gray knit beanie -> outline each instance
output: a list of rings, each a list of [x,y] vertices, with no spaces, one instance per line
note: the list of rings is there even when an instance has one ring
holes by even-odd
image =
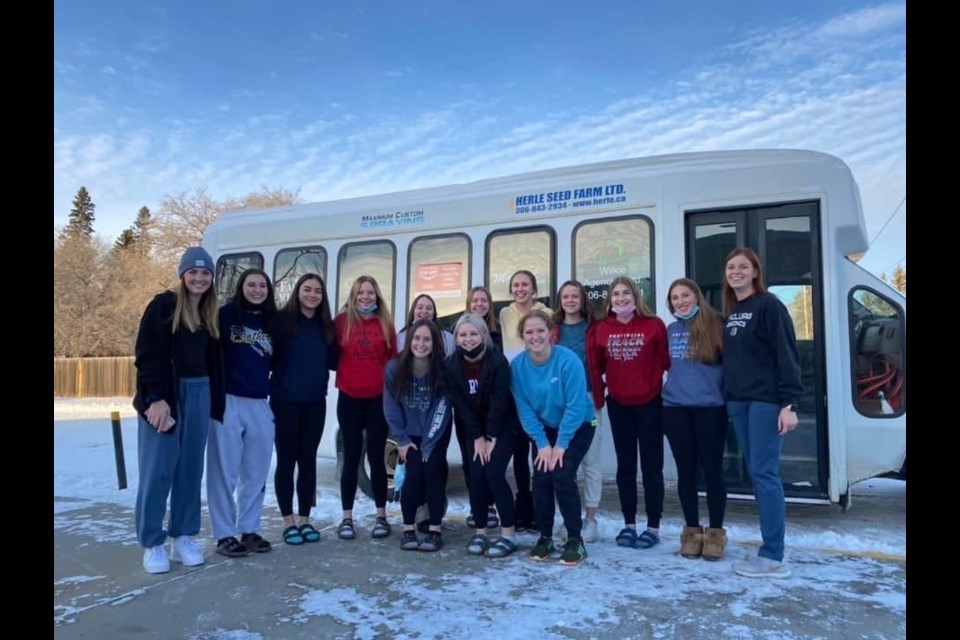
[[[198,245],[187,249],[180,260],[178,271],[178,277],[182,279],[185,272],[194,268],[200,268],[209,270],[215,276],[215,267],[213,259],[208,252]]]

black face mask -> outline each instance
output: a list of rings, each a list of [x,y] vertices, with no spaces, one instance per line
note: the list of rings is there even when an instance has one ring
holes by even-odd
[[[481,342],[477,347],[468,351],[458,346],[458,348],[463,355],[467,358],[472,360],[477,358],[485,351],[486,347],[485,343]]]

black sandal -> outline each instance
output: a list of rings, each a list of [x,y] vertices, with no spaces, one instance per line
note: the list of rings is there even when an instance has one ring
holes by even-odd
[[[356,534],[354,528],[352,518],[344,518],[337,527],[337,534],[340,539],[345,540],[350,540],[354,539]]]
[[[391,526],[385,517],[377,517],[376,522],[370,536],[376,539],[380,539],[388,537],[391,532]]]

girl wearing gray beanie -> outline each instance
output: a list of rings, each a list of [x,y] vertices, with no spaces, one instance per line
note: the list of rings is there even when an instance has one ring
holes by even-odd
[[[141,319],[135,349],[137,388],[133,403],[138,415],[138,446],[139,480],[135,515],[138,541],[144,549],[143,566],[148,573],[164,573],[170,570],[170,559],[188,566],[203,565],[205,556],[192,539],[200,530],[200,492],[209,420],[222,420],[225,402],[222,374],[213,259],[200,247],[191,247],[184,254],[178,267],[179,283],[175,289],[158,294],[148,305]],[[170,501],[169,526],[164,528],[168,497]],[[174,538],[169,555],[164,544],[168,537]]]

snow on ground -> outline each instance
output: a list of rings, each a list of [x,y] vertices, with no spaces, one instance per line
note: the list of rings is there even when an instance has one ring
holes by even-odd
[[[540,620],[537,637],[566,638],[573,629],[589,637],[634,621],[638,612],[623,606],[624,595],[668,603],[673,613],[661,621],[647,614],[641,621],[645,638],[675,637],[685,626],[697,630],[702,622],[675,605],[701,598],[706,590],[727,615],[715,638],[801,638],[782,628],[757,636],[758,620],[770,615],[770,602],[789,602],[798,586],[824,605],[784,616],[809,616],[839,630],[849,623],[844,609],[830,606],[838,597],[867,603],[870,608],[902,619],[902,629],[890,628],[890,638],[905,633],[906,599],[902,564],[876,558],[882,557],[906,558],[906,524],[898,517],[874,524],[841,516],[837,507],[804,505],[807,510],[821,508],[835,517],[802,517],[787,523],[787,547],[794,578],[782,583],[751,580],[732,575],[728,561],[713,563],[679,558],[679,534],[683,524],[679,513],[667,513],[661,528],[663,543],[649,551],[622,549],[611,543],[622,525],[619,512],[605,511],[599,517],[601,541],[588,546],[589,559],[571,575],[569,567],[510,559],[504,561],[466,560],[462,549],[449,546],[438,555],[451,569],[429,577],[416,572],[380,575],[370,593],[354,588],[305,589],[292,603],[295,614],[277,621],[304,624],[321,617],[357,629],[356,637],[374,639],[385,633],[397,638],[459,637],[470,627],[500,630],[500,638],[530,637],[530,619]],[[111,401],[55,403],[54,440],[54,526],[107,542],[134,545],[133,508],[137,484],[136,423],[131,409],[121,422],[129,488],[118,490],[109,411],[129,406],[127,398]],[[728,517],[729,559],[755,554],[760,535],[753,504]],[[318,475],[320,489],[314,518],[329,531],[340,518],[340,505],[333,460],[321,460]],[[880,495],[897,505],[905,503],[905,482],[875,478],[856,487],[859,495]],[[188,637],[215,640],[260,640],[263,636],[241,629],[217,629]],[[462,522],[469,509],[466,493],[460,490],[450,495],[449,520]],[[119,506],[94,523],[81,509],[98,502]],[[99,580],[104,576],[69,576],[55,582],[55,591]],[[358,493],[357,514],[372,514],[373,506],[366,497]],[[576,575],[575,591],[558,597],[556,587]],[[275,510],[275,497],[268,483],[267,508]],[[399,520],[399,507],[393,503],[387,508],[394,521]],[[63,623],[81,612],[57,611]],[[525,549],[535,541],[526,533],[519,540]]]

